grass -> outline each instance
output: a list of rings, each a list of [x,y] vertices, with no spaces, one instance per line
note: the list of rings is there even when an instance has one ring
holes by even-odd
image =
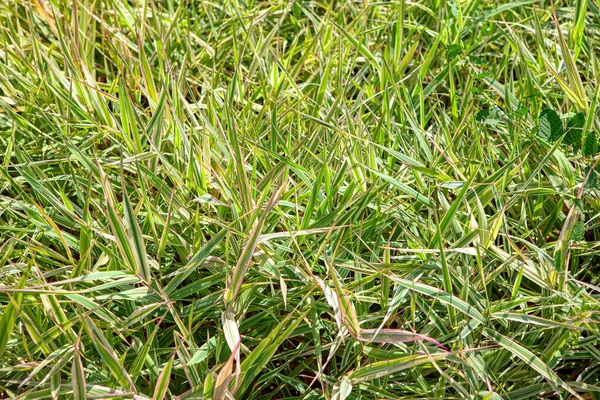
[[[600,8],[596,0],[544,1],[437,0],[386,2],[363,1],[25,0],[6,0],[0,3],[0,389],[4,398],[266,399],[600,399],[600,204],[598,184],[598,98],[600,94]]]

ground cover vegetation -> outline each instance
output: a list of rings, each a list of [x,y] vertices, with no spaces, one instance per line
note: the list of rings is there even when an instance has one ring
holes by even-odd
[[[0,5],[0,398],[272,399],[471,399],[600,398],[600,286],[598,169],[600,9],[597,0],[533,1],[446,0],[396,1],[3,0]]]

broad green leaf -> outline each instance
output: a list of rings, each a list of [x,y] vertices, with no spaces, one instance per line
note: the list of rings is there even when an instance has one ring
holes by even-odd
[[[583,133],[583,129],[585,124],[585,113],[578,113],[571,118],[567,123],[566,134],[564,141],[565,144],[574,145],[577,149],[580,145],[582,140]]]
[[[571,235],[571,240],[574,241],[581,241],[585,240],[585,225],[582,221],[578,221],[574,226]]]
[[[599,188],[598,187],[598,173],[590,167],[589,166],[584,168],[583,175],[583,179],[587,179],[585,183],[586,188],[593,189]]]
[[[539,124],[538,131],[541,136],[549,141],[553,142],[559,139],[563,134],[563,124],[559,116],[554,110],[550,109],[546,109],[541,112],[539,119]]]
[[[584,156],[591,156],[595,155],[598,151],[598,140],[594,131],[589,131],[584,141],[583,146],[582,152]]]
[[[475,117],[476,121],[479,122],[483,122],[488,119],[488,118],[490,115],[490,110],[488,109],[483,109],[479,111],[478,111]]]
[[[453,44],[447,47],[447,57],[449,61],[451,61],[461,54],[463,49],[461,45],[459,44]]]

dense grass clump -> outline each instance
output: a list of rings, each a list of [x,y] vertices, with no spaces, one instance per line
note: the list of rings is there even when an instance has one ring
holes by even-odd
[[[72,0],[3,0],[0,6],[0,398],[271,399],[600,399],[600,205],[598,182],[600,63],[600,10],[597,0],[524,0],[328,1]]]

